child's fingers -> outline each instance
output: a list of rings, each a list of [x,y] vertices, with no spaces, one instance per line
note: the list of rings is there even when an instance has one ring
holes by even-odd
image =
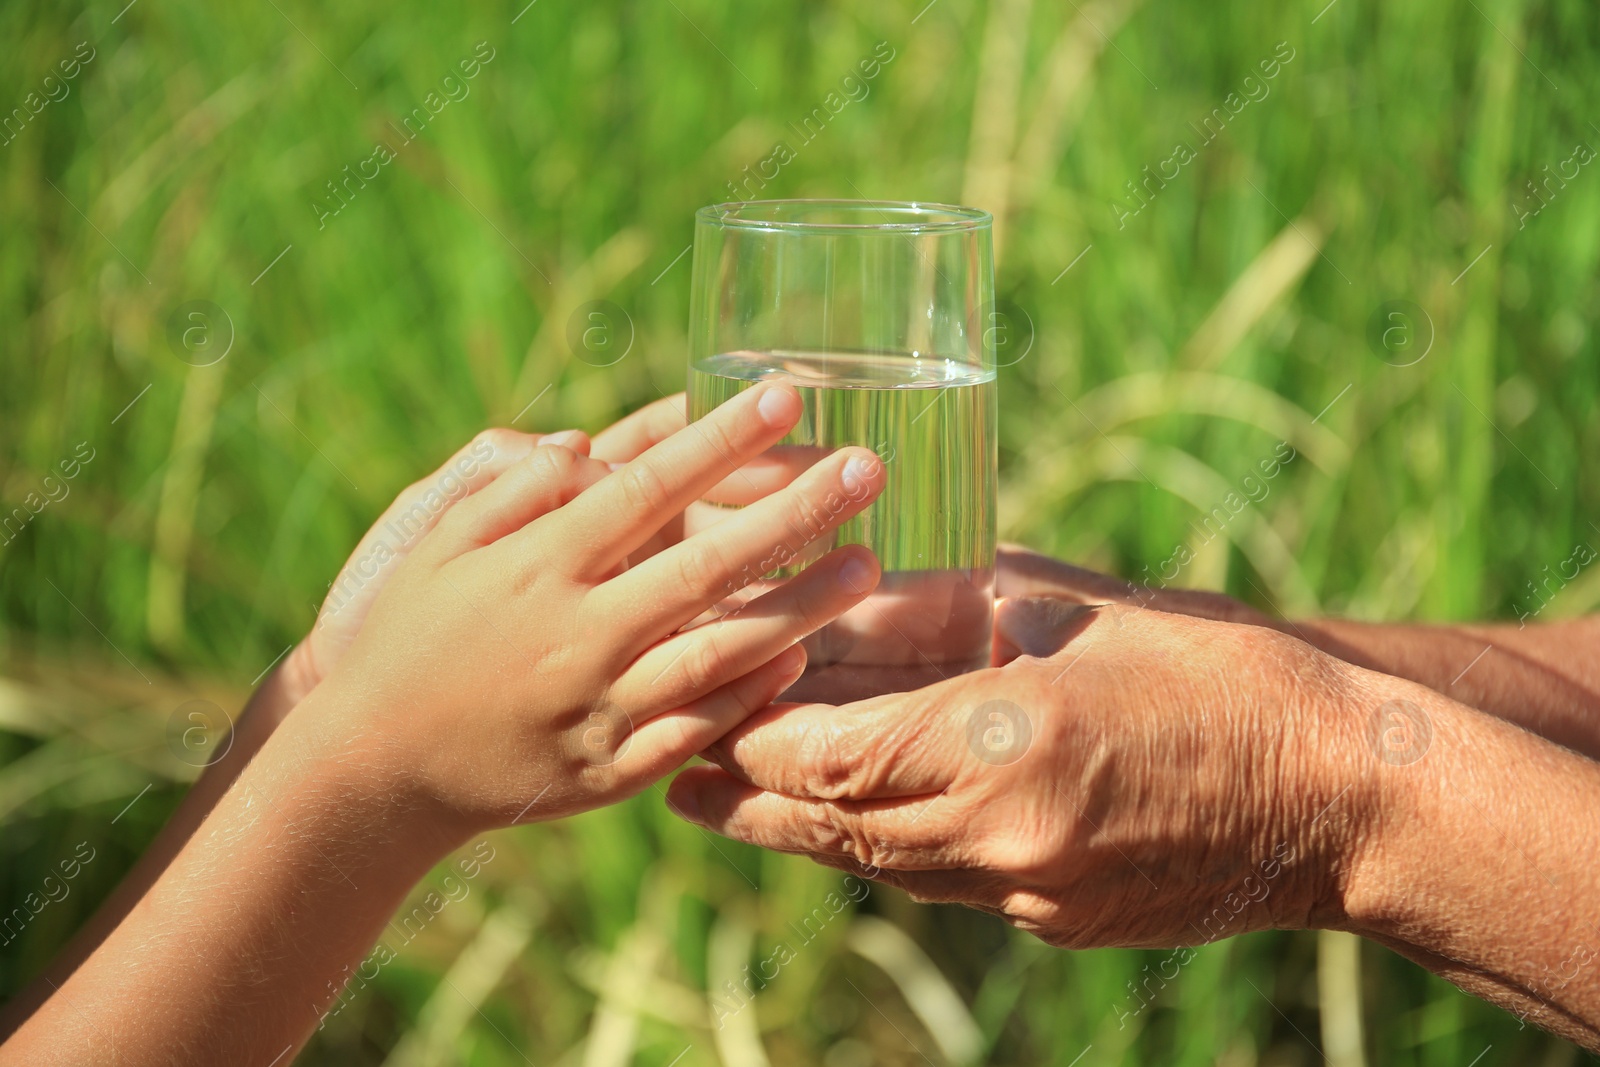
[[[571,430],[546,437],[493,427],[481,432],[436,470],[403,489],[375,523],[354,554],[358,557],[369,542],[383,536],[392,543],[397,537],[412,544],[434,527],[440,517],[454,505],[492,482],[501,474],[525,458],[545,439],[581,450],[588,440],[581,431]]]
[[[847,546],[829,554],[794,578],[723,617],[678,634],[645,652],[616,682],[611,697],[639,723],[660,712],[686,704],[744,674],[751,664],[764,662],[828,623],[864,599],[877,584],[879,573],[875,558],[865,546]]]
[[[746,505],[782,488],[830,451],[820,447],[787,445],[773,448],[751,460],[702,495],[705,500],[728,505]],[[594,458],[613,463],[626,463],[686,427],[685,394],[679,393],[652,403],[636,411],[594,436],[590,453]]]
[[[492,484],[456,506],[442,521],[430,541],[430,551],[436,551],[441,559],[449,559],[493,543],[568,502],[609,474],[608,465],[561,446],[547,444],[536,447],[527,457],[497,478]]]
[[[759,710],[768,706],[802,674],[807,661],[802,646],[793,645],[757,668],[701,698],[652,719],[633,730],[614,765],[621,780],[642,783],[654,781],[666,775]]]
[[[852,447],[832,454],[783,490],[728,516],[708,529],[644,561],[596,589],[601,614],[627,619],[636,652],[697,617],[702,611],[766,573],[799,560],[803,549],[870,505],[884,486],[886,468],[870,450]]]
[[[745,506],[781,490],[830,453],[832,449],[816,446],[780,445],[772,448],[749,462],[706,492],[704,499],[715,504]]]
[[[592,581],[607,573],[711,487],[782,438],[799,421],[802,403],[794,387],[776,383],[759,383],[626,464],[566,508],[557,519],[557,535],[563,545],[573,546],[561,564],[574,577]]]
[[[335,590],[368,589],[375,596],[377,585],[371,581],[373,570],[403,557],[423,539],[454,506],[489,485],[503,473],[527,457],[543,441],[565,445],[581,452],[588,448],[588,437],[580,431],[570,430],[544,436],[497,428],[482,431],[434,472],[404,488],[363,537],[330,587]],[[348,611],[352,595],[329,596],[322,610],[324,615],[340,612],[355,617]]]
[[[681,430],[687,425],[685,393],[680,393],[654,402],[623,418],[594,437],[590,455],[599,460],[615,463],[623,463],[635,459],[647,450]]]

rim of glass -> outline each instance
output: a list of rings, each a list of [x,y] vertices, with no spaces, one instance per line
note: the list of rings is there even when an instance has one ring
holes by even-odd
[[[697,222],[726,228],[767,231],[852,234],[889,233],[947,233],[985,229],[992,225],[992,214],[983,210],[964,206],[930,202],[819,198],[815,199],[785,199],[732,202],[704,206],[696,212]],[[877,217],[858,221],[840,221],[856,212]],[[839,216],[821,222],[814,216]]]

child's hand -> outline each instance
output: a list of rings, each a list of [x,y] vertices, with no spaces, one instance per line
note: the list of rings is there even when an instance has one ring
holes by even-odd
[[[531,454],[539,444],[561,445],[586,454],[590,443],[586,434],[574,429],[548,435],[530,434],[498,428],[482,431],[438,469],[402,490],[359,542],[329,587],[313,628],[287,656],[280,670],[289,689],[279,718],[329,674],[355,638],[376,597],[400,563],[451,508],[483,488]]]
[[[565,815],[626,797],[659,778],[780,694],[804,669],[799,640],[865,598],[878,581],[876,561],[861,545],[842,548],[725,617],[679,632],[689,622],[871,504],[885,482],[882,464],[865,448],[828,455],[789,486],[627,569],[626,558],[711,487],[783,437],[800,418],[800,397],[788,386],[758,385],[618,470],[548,444],[449,511],[419,543],[377,599],[349,652],[319,692],[318,734],[356,739],[391,785],[439,814],[451,833]]]
[[[115,910],[91,940],[40,986],[52,994],[0,1052],[3,1062],[168,1062],[177,1048],[194,1062],[245,1062],[270,1045],[281,1061],[340,993],[407,892],[441,856],[477,829],[563,815],[622,798],[671,770],[780,693],[805,663],[796,642],[866,596],[877,582],[877,562],[859,546],[837,551],[726,617],[680,633],[683,625],[864,509],[880,492],[885,471],[864,449],[827,457],[782,491],[733,514],[712,530],[645,557],[636,550],[709,488],[781,438],[800,418],[800,399],[793,389],[760,385],[620,469],[549,443],[526,448],[525,460],[472,473],[473,493],[413,514],[408,491],[357,550],[350,566],[361,579],[333,596],[309,647],[328,676],[255,749],[237,744],[213,770],[237,766],[237,779],[209,772],[189,797],[226,788],[214,806],[185,804],[198,818],[164,832],[180,850]],[[402,527],[388,564],[375,568],[379,541],[391,520]],[[158,1002],[193,1005],[193,1013],[151,1012]]]
[[[790,444],[770,449],[721,480],[664,527],[629,558],[635,563],[733,514],[729,508],[746,506],[784,487],[827,454],[827,449]],[[594,436],[590,456],[613,464],[632,460],[686,426],[686,393],[677,393],[640,408]]]

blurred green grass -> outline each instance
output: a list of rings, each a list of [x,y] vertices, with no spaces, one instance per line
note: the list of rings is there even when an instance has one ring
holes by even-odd
[[[1389,618],[1507,617],[1537,605],[1526,584],[1595,537],[1597,437],[1600,179],[1585,168],[1521,227],[1512,206],[1595,129],[1600,23],[1582,0],[1283,6],[944,0],[895,5],[515,2],[468,12],[364,3],[220,8],[181,2],[0,8],[0,109],[20,105],[84,41],[96,55],[0,152],[0,499],[10,514],[81,441],[96,455],[19,536],[0,535],[0,803],[3,900],[17,902],[80,839],[100,849],[69,895],[0,950],[0,987],[17,989],[110,887],[180,796],[187,769],[167,756],[162,731],[174,707],[200,694],[231,703],[307,625],[338,564],[393,493],[486,424],[592,428],[682,385],[691,216],[786,141],[796,155],[760,193],[973,202],[1000,215],[999,287],[1032,349],[1002,376],[1003,534],[1132,577],[1194,545],[1179,583],[1218,586],[1265,607]],[[317,1036],[303,1063],[757,1063],[852,1064],[938,1062],[961,1048],[962,1014],[914,1009],[916,979],[949,983],[995,1063],[1307,1064],[1343,1018],[1323,1017],[1316,934],[1258,934],[1212,946],[1125,1028],[1126,987],[1164,954],[1051,951],[972,912],[918,907],[880,888],[859,908],[902,928],[927,954],[874,965],[847,915],[828,925],[717,1040],[706,1007],[736,960],[759,960],[841,882],[836,873],[709,839],[666,815],[654,791],[622,808],[494,836],[495,862]],[[1373,946],[1361,949],[1362,1020],[1371,1063],[1440,1064],[1578,1062],[1579,1055]],[[314,204],[482,43],[495,58],[320,230]],[[573,308],[598,298],[625,308],[637,340],[624,361],[600,368],[574,358],[564,338]],[[190,367],[167,336],[174,310],[197,299],[225,310],[234,343],[215,366]],[[1302,454],[1210,545],[1193,527],[1283,438]],[[896,57],[812,142],[791,129],[882,41]],[[1210,145],[1192,132],[1282,41],[1296,56]],[[1112,205],[1182,141],[1197,155],[1124,226]],[[1401,299],[1425,313],[1387,348],[1370,339],[1375,315]],[[1566,587],[1540,618],[1593,610],[1600,584],[1592,573]],[[476,1012],[439,995],[445,972],[477,993]]]

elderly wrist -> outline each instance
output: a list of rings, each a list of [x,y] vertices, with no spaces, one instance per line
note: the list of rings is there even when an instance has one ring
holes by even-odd
[[[1273,640],[1278,649],[1276,659],[1285,676],[1274,689],[1294,696],[1284,708],[1276,777],[1267,779],[1278,795],[1264,800],[1275,812],[1270,843],[1279,853],[1289,848],[1292,892],[1284,894],[1281,912],[1274,915],[1275,925],[1288,928],[1345,928],[1348,924],[1348,902],[1365,867],[1373,836],[1382,820],[1382,800],[1369,736],[1373,710],[1382,701],[1363,672],[1298,640],[1284,638]]]
[[[1415,820],[1419,792],[1431,788],[1432,763],[1426,759],[1444,702],[1420,685],[1336,660],[1344,681],[1335,715],[1347,791],[1324,819],[1341,839],[1337,870],[1328,881],[1331,905],[1321,925],[1368,934],[1404,888],[1404,877],[1397,878],[1395,865],[1413,862],[1419,851],[1405,839]]]

